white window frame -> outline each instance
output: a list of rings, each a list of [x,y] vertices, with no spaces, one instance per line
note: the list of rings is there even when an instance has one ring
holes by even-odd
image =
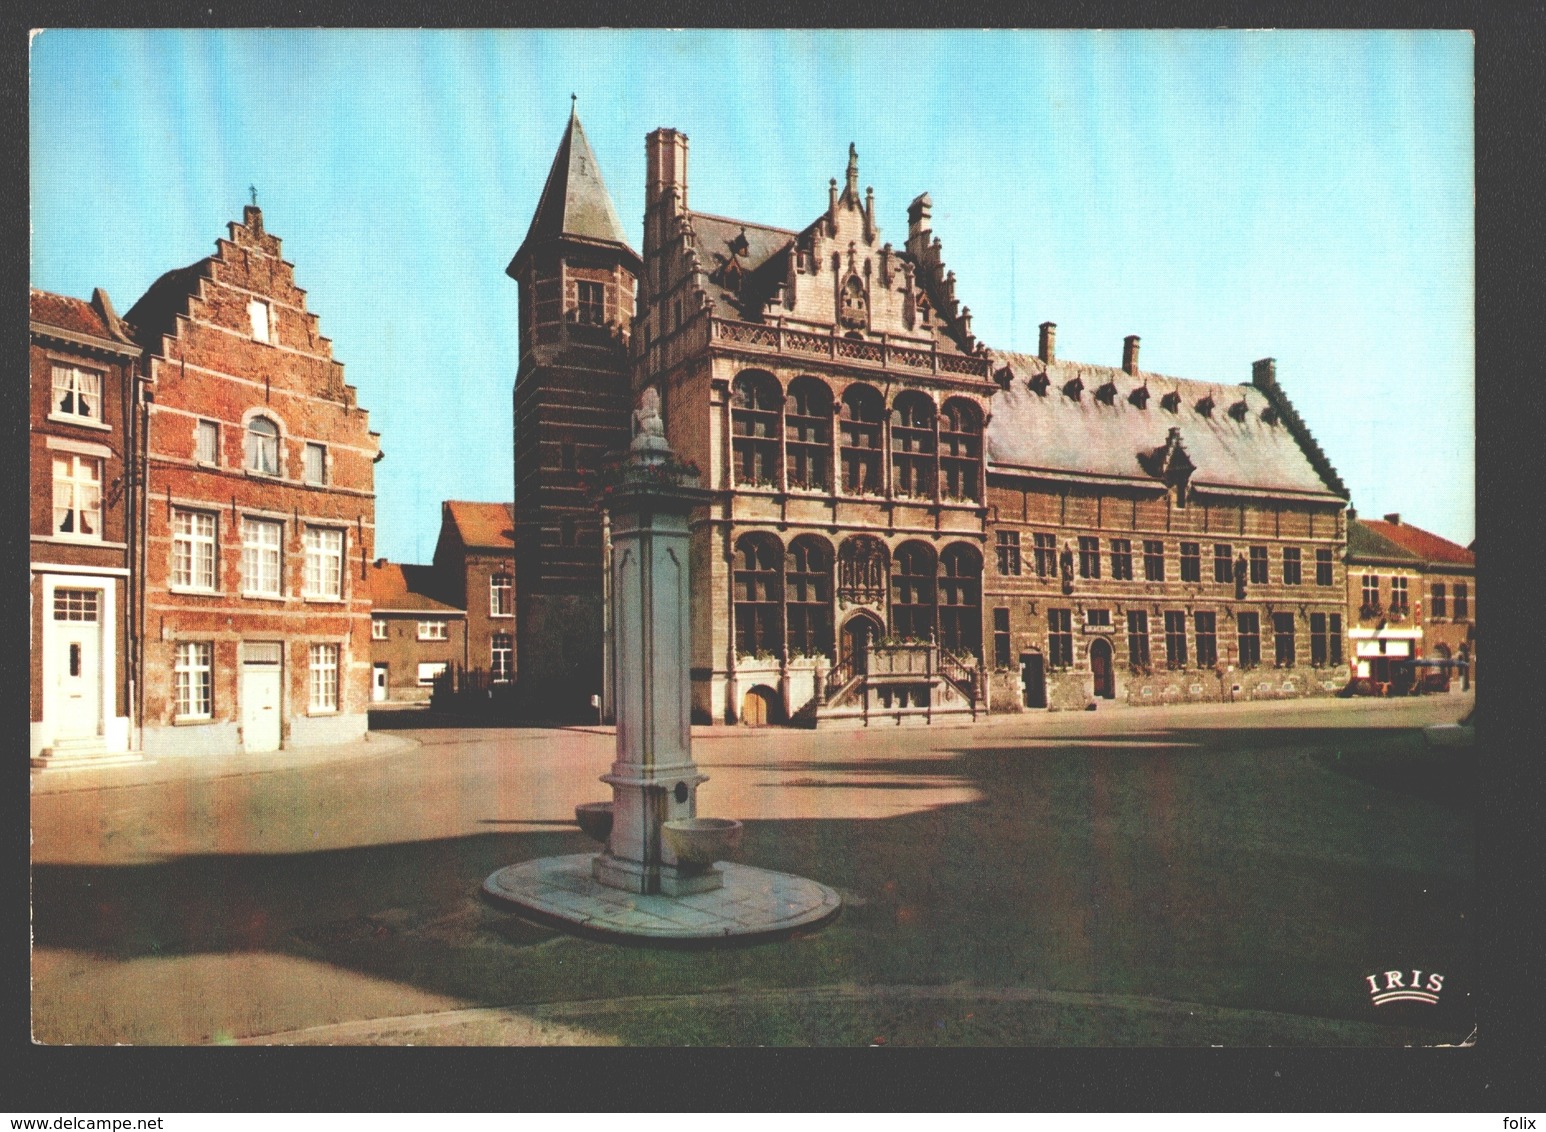
[[[269,417],[258,414],[246,424],[244,462],[247,470],[263,475],[280,476],[283,468],[282,451],[282,431],[276,421]],[[259,432],[255,428],[260,422],[274,428],[272,437]]]
[[[49,418],[70,421],[84,421],[103,424],[102,399],[103,374],[99,371],[57,362],[52,366],[52,388]],[[69,397],[72,408],[63,408],[60,402]],[[82,412],[80,407],[84,401],[89,411]]]
[[[371,640],[376,641],[383,641],[388,639],[388,621],[383,618],[372,618],[371,627]]]
[[[195,423],[195,461],[201,464],[218,466],[220,462],[220,425],[218,421],[200,417]],[[206,447],[206,436],[209,442]]]
[[[218,589],[218,519],[212,513],[174,507],[172,518],[172,544],[171,585],[174,589],[213,592]]]
[[[303,445],[303,465],[302,472],[303,482],[313,485],[324,485],[328,482],[327,449],[323,443],[308,441]],[[313,474],[313,459],[315,459],[315,474]]]
[[[102,523],[101,486],[103,474],[103,461],[98,458],[63,452],[53,455],[53,534],[67,539],[85,542],[102,542]],[[92,530],[82,534],[85,518],[93,518]],[[67,518],[73,530],[64,530]]]
[[[512,574],[501,572],[490,576],[490,617],[514,617],[513,602],[514,580]]]
[[[422,687],[432,687],[438,677],[448,669],[448,662],[442,661],[440,662],[419,662],[417,666],[418,685]]]
[[[449,619],[426,619],[417,621],[417,640],[422,641],[449,641]]]
[[[510,683],[513,674],[514,636],[508,633],[494,633],[491,639],[490,670],[491,680],[497,683]],[[499,662],[503,657],[503,664]]]
[[[242,591],[244,596],[267,597],[283,597],[283,523],[277,520],[248,516],[243,516],[242,523]]]
[[[255,341],[273,345],[275,325],[272,304],[264,300],[256,298],[249,300],[247,307],[252,337]]]
[[[211,642],[184,641],[174,645],[174,711],[176,720],[206,720],[212,718],[213,694],[213,646]]]
[[[303,533],[305,558],[303,584],[303,597],[316,600],[341,600],[343,565],[345,554],[345,534],[341,529],[307,526]]]
[[[309,710],[314,713],[336,712],[339,708],[339,693],[340,646],[335,643],[314,643],[309,646]]]

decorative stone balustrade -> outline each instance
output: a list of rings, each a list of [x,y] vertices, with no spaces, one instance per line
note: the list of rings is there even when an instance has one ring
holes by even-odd
[[[843,363],[883,369],[901,369],[924,373],[953,375],[991,380],[991,364],[986,358],[913,348],[879,341],[849,339],[835,334],[819,334],[780,327],[717,318],[712,320],[714,338],[719,341],[784,354],[825,357]]]

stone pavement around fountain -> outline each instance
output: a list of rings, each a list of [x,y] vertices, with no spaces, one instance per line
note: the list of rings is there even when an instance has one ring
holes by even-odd
[[[530,860],[501,869],[486,880],[483,891],[497,901],[516,906],[522,912],[569,929],[601,937],[621,937],[663,942],[747,941],[774,937],[824,923],[838,913],[841,901],[836,891],[813,880],[729,862],[716,864],[725,877],[722,888],[683,896],[643,895],[603,885],[592,876],[593,853]]]

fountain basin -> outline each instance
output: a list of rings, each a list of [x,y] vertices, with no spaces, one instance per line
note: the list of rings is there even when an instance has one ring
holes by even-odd
[[[734,855],[740,845],[744,824],[738,820],[719,818],[692,818],[665,822],[661,826],[666,842],[681,864],[703,868]]]
[[[612,830],[614,821],[613,802],[607,801],[580,804],[575,807],[575,815],[577,823],[582,831],[593,840],[606,843]]]

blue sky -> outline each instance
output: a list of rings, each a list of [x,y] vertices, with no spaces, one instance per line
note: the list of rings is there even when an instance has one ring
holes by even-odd
[[[908,201],[929,190],[937,233],[979,336],[994,347],[1035,350],[1038,323],[1056,321],[1060,357],[1119,365],[1124,335],[1141,335],[1144,369],[1225,383],[1249,380],[1252,360],[1266,356],[1367,516],[1390,512],[1464,544],[1474,537],[1474,317],[1473,40],[1463,32],[1169,32],[53,31],[35,35],[30,59],[31,285],[84,298],[101,285],[124,312],[162,272],[209,255],[256,185],[259,202],[387,452],[377,469],[378,553],[409,562],[429,559],[444,498],[509,499],[517,292],[503,270],[521,242],[569,112],[571,91],[631,242],[642,245],[644,135],[666,125],[690,136],[690,203],[695,209],[797,228],[826,208],[828,178],[842,177],[850,140],[858,147],[861,184],[874,186],[883,238],[904,242]]]

